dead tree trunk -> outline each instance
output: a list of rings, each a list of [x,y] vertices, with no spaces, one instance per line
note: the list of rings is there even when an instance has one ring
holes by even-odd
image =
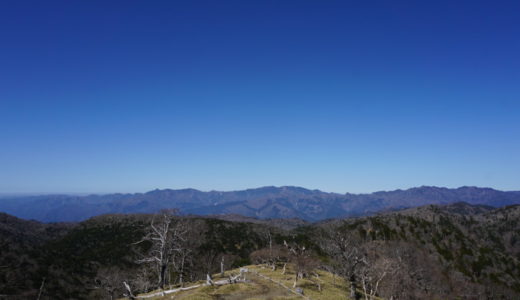
[[[167,264],[162,264],[160,267],[160,272],[158,286],[162,289],[163,289],[166,282],[166,278]]]
[[[356,290],[357,288],[356,283],[356,279],[354,274],[352,274],[350,278],[350,298],[353,299],[358,299],[358,296]]]
[[[46,278],[44,277],[43,277],[41,285],[39,291],[37,299],[38,300],[40,299],[43,291]]]
[[[267,231],[267,235],[269,246],[269,262],[271,265],[273,272],[275,269],[276,264],[275,264],[273,256],[272,241],[272,236],[270,231]]]
[[[183,277],[185,261],[185,256],[183,255],[181,259],[179,275],[179,283],[182,288],[184,286]]]
[[[220,269],[221,269],[220,273],[221,277],[224,277],[224,256],[222,256],[220,264]]]
[[[128,297],[131,300],[135,300],[136,298],[133,294],[133,293],[128,283],[127,282],[123,282],[123,284],[127,292],[124,296]]]

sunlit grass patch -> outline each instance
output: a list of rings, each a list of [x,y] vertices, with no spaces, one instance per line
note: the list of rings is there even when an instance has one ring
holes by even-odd
[[[269,267],[258,265],[252,265],[244,267],[250,271],[244,274],[248,281],[244,283],[229,284],[214,286],[202,286],[192,290],[182,291],[164,296],[153,298],[155,300],[171,299],[194,300],[205,300],[209,299],[230,300],[293,300],[304,299],[303,297],[295,293],[293,286],[295,275],[293,266],[288,264],[285,274],[282,274],[282,268],[278,268],[274,271]],[[302,288],[305,296],[315,300],[319,300],[348,299],[348,290],[344,279],[322,270],[318,270],[306,277],[297,281],[296,287]],[[217,274],[213,275],[213,280],[217,281],[239,273],[239,268],[225,272],[224,276]],[[199,282],[185,285],[187,286],[204,283],[204,280]],[[319,282],[321,290],[317,287]]]
[[[311,274],[309,277],[298,280],[296,286],[302,288],[305,296],[307,296],[313,299],[347,299],[348,291],[347,285],[344,279],[322,270],[318,270],[314,272],[318,275],[317,277]],[[277,282],[281,283],[287,287],[292,288],[294,283],[295,273],[292,265],[288,265],[285,274],[282,274],[282,269],[278,268],[274,271],[270,268],[255,265],[253,266],[248,266],[250,269],[270,278]],[[321,287],[321,292],[318,287],[318,282]]]

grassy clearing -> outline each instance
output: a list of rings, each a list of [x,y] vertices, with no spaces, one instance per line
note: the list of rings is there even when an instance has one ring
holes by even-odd
[[[319,270],[317,272],[318,277],[313,275],[307,278],[302,279],[297,282],[296,286],[302,288],[304,292],[304,295],[312,299],[347,299],[347,286],[344,280],[328,272]],[[269,268],[263,268],[260,266],[250,266],[251,270],[257,271],[257,272],[285,285],[286,286],[292,288],[294,282],[295,274],[292,266],[288,265],[287,268],[286,274],[281,275],[281,268],[273,271]],[[318,282],[321,286],[321,292],[318,288]]]
[[[292,289],[295,275],[292,266],[288,265],[285,274],[281,274],[282,270],[280,268],[274,271],[269,268],[257,265],[246,266],[251,271],[245,275],[250,282],[225,285],[221,286],[202,286],[193,290],[183,291],[161,297],[147,298],[155,300],[177,299],[188,300],[241,300],[245,299],[252,300],[300,300],[304,298],[291,292],[282,286],[283,285]],[[333,274],[321,270],[316,272],[319,277],[313,276],[298,281],[296,286],[303,289],[304,295],[314,300],[322,300],[348,299],[347,294],[347,287],[344,280],[338,277],[334,278]],[[232,274],[238,274],[240,269],[228,270],[222,278],[219,273],[213,277],[214,281],[227,277]],[[276,282],[273,282],[255,274],[255,272],[268,277]],[[203,281],[187,284],[187,286],[203,283]],[[321,292],[318,288],[317,282],[321,284]]]

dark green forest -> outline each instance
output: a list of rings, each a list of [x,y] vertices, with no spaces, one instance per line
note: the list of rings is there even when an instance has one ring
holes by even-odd
[[[172,228],[182,228],[182,233],[167,265],[164,282],[171,285],[203,279],[208,274],[255,263],[279,264],[290,261],[301,267],[303,277],[312,268],[321,268],[343,277],[353,285],[372,284],[369,280],[385,272],[392,275],[384,277],[377,290],[377,296],[387,299],[513,299],[520,297],[520,206],[510,206],[497,209],[459,203],[446,206],[427,206],[368,217],[332,220],[301,226],[291,226],[289,221],[284,222],[265,220],[249,222],[190,216],[168,215]],[[126,281],[136,294],[158,288],[157,265],[142,262],[154,251],[154,241],[149,239],[151,224],[158,225],[162,219],[156,215],[103,215],[78,223],[64,223],[48,224],[24,220],[5,214],[0,214],[0,293],[2,298],[17,299],[66,299],[107,299],[121,297],[126,293],[122,283]],[[286,249],[304,249],[305,254],[297,257]]]

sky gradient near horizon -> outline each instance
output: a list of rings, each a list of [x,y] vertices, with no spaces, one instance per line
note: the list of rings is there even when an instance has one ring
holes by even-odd
[[[270,185],[293,185],[333,192],[369,192],[425,185],[456,187],[466,185],[491,187],[503,190],[520,190],[520,1],[89,1],[20,1],[0,2],[0,193],[81,193],[142,192],[157,188],[195,188],[203,190],[233,190]]]

